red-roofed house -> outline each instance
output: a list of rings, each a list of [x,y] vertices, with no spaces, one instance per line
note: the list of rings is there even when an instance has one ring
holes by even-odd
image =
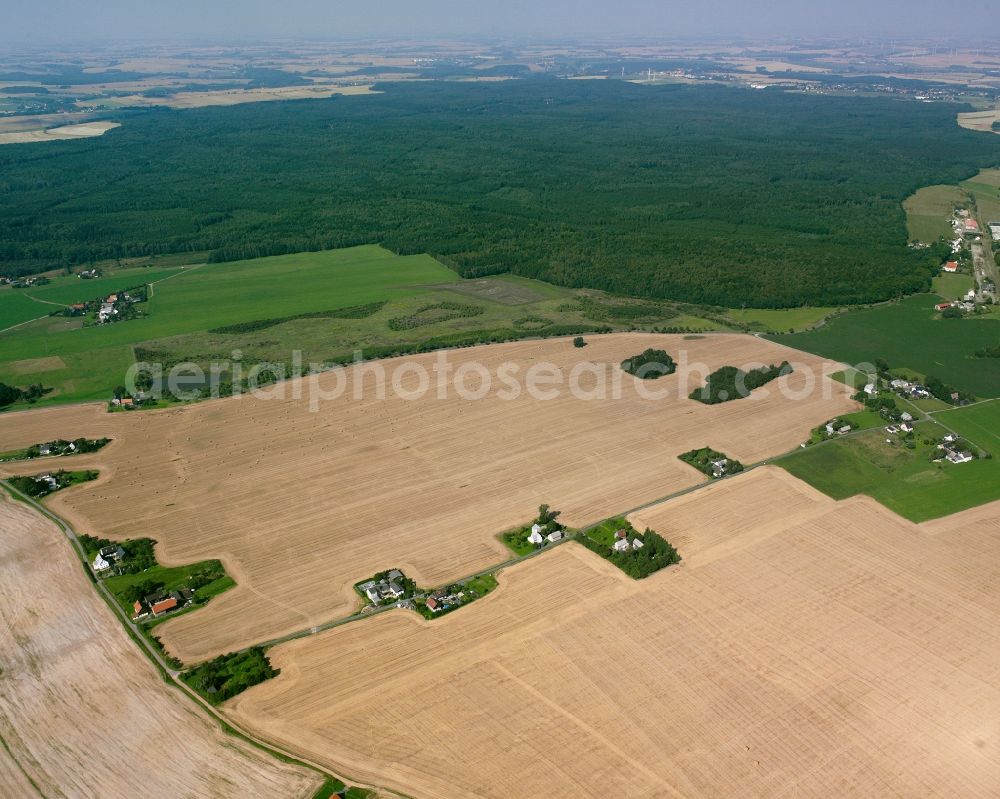
[[[174,609],[178,606],[178,600],[174,597],[169,597],[151,605],[150,609],[153,616],[156,616]]]
[[[935,309],[939,311],[943,311],[951,307],[951,303],[940,303],[935,305]]]
[[[977,233],[979,230],[978,222],[974,219],[970,218],[965,220],[965,233]]]
[[[955,261],[949,261],[942,267],[943,271],[951,273],[957,272],[958,268],[958,263]]]

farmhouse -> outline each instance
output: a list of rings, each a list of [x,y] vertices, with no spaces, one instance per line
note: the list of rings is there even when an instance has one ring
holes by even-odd
[[[149,603],[150,611],[155,618],[177,608],[179,603],[175,596],[170,596]]]
[[[126,554],[125,550],[120,546],[113,545],[102,548],[95,557],[92,565],[94,572],[101,572],[111,568],[116,563],[122,560]]]
[[[543,543],[544,539],[540,532],[540,531],[534,529],[534,527],[539,527],[536,524],[532,529],[531,533],[526,540],[533,545],[539,545]]]
[[[427,598],[425,604],[428,609],[435,613],[440,612],[441,606],[438,601],[435,597],[432,596]]]
[[[978,222],[974,219],[970,217],[964,220],[964,230],[966,234],[974,235],[979,233],[979,227]]]
[[[971,453],[967,452],[961,452],[954,450],[950,450],[946,456],[946,458],[950,463],[959,464],[970,462],[974,459]]]
[[[627,538],[619,538],[613,545],[613,550],[618,552],[622,552],[630,550],[630,545]]]
[[[386,573],[382,579],[372,579],[357,586],[358,590],[364,594],[372,603],[377,605],[386,600],[396,600],[404,596],[405,591],[401,584],[404,579],[403,573],[396,568]]]
[[[557,530],[550,533],[546,537],[549,542],[553,543],[562,539],[563,537],[563,533],[561,530]]]
[[[825,430],[828,436],[841,435],[851,432],[852,428],[850,424],[839,424],[840,420],[835,419],[825,425]]]
[[[958,271],[958,261],[949,261],[942,266],[943,271],[951,273],[954,273]]]
[[[35,482],[44,484],[48,489],[50,491],[56,491],[59,487],[59,482],[52,474],[42,474],[35,478]]]
[[[878,389],[876,383],[867,383],[863,389],[865,394],[872,396],[877,394]]]

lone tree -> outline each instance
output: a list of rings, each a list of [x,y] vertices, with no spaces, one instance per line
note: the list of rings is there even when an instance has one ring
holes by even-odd
[[[578,336],[573,339],[573,343],[575,347],[580,348],[587,346],[585,339],[581,336]]]

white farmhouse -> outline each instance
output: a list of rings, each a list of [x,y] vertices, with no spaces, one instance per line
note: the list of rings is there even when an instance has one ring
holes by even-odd
[[[623,552],[629,550],[630,546],[629,542],[624,538],[616,540],[613,546],[614,551]]]
[[[540,532],[533,529],[531,533],[526,540],[533,545],[539,545],[543,543],[544,539]]]

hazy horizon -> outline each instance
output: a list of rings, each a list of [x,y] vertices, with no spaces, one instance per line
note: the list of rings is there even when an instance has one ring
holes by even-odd
[[[718,0],[710,9],[684,1],[622,0],[615,4],[581,3],[570,0],[509,0],[503,4],[461,2],[457,0],[427,0],[423,3],[383,0],[377,7],[333,6],[322,0],[286,0],[280,4],[255,0],[228,2],[177,0],[168,5],[139,0],[76,0],[42,0],[33,4],[7,2],[0,40],[5,47],[23,48],[61,42],[156,41],[160,40],[233,41],[303,38],[402,37],[439,38],[591,38],[632,36],[644,38],[839,37],[870,39],[942,38],[968,35],[970,42],[984,37],[983,31],[1000,16],[1000,0],[968,0],[958,15],[933,0],[888,0],[876,6],[862,0],[811,2],[804,0],[775,0],[762,7],[732,0]]]

